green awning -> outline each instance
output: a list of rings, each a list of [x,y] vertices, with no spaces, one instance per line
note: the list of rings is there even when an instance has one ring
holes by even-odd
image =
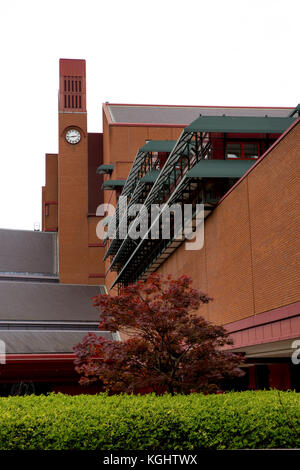
[[[140,148],[139,150],[143,152],[171,152],[176,142],[175,140],[150,140],[150,141]]]
[[[288,117],[293,117],[297,112],[299,117],[300,115],[300,104],[299,104],[294,108],[295,109],[291,111]]]
[[[187,177],[190,178],[241,178],[250,167],[254,164],[256,160],[200,160],[194,167],[187,172]]]
[[[154,169],[149,171],[139,180],[146,183],[154,183],[156,180],[160,172],[159,170],[154,170]]]
[[[96,174],[111,174],[114,168],[114,165],[112,164],[103,164],[99,166],[96,171]]]
[[[200,116],[184,129],[184,133],[193,132],[203,132],[240,133],[283,133],[295,120],[295,118],[289,117],[247,117],[217,116]]]
[[[127,180],[108,180],[103,183],[101,189],[106,190],[113,190],[118,189],[124,186],[126,181]]]

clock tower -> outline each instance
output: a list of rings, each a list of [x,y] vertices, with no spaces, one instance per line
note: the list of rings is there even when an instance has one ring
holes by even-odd
[[[87,251],[88,241],[88,223],[87,219],[88,207],[88,145],[86,99],[86,60],[60,59],[59,94],[59,143],[58,166],[58,226],[60,282],[66,282],[74,284],[86,284],[88,276],[88,255]]]

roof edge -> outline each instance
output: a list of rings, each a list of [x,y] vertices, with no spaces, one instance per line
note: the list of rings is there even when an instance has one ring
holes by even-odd
[[[160,128],[164,127],[168,128],[185,128],[187,124],[178,124],[158,123],[137,123],[117,122],[111,122],[107,124],[111,127],[156,127]]]
[[[112,103],[106,102],[102,104],[103,112],[106,118],[107,122],[109,126],[130,127],[148,127],[171,128],[183,128],[187,127],[187,123],[180,123],[176,124],[172,123],[139,123],[141,122],[130,123],[122,121],[123,122],[116,122],[112,120],[111,114],[108,108],[110,106],[145,107],[154,107],[185,108],[214,108],[221,109],[225,108],[230,109],[275,109],[294,110],[296,107],[289,107],[281,106],[277,107],[271,106],[232,106],[210,105],[184,105],[162,104],[150,104],[118,103]]]
[[[220,108],[241,109],[245,109],[243,108],[252,109],[291,109],[291,110],[295,109],[295,107],[281,106],[233,106],[223,105],[225,106],[219,105],[184,105],[162,104],[148,104],[120,103],[113,103],[105,102],[104,105],[109,106],[147,106],[152,107],[150,106],[163,107],[178,107],[201,108]]]

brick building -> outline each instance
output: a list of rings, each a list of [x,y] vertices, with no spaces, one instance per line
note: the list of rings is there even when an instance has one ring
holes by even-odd
[[[90,147],[91,136],[86,130],[85,87],[84,61],[61,60],[60,65],[59,138],[58,173],[54,180],[58,183],[58,206],[49,206],[51,186],[47,177],[43,195],[43,230],[50,230],[58,224],[61,282],[71,282],[76,276],[76,282],[87,284],[102,279],[110,293],[117,293],[117,287],[142,278],[155,271],[176,276],[185,273],[192,276],[195,285],[215,299],[202,309],[201,314],[211,321],[223,325],[230,331],[235,342],[234,349],[245,353],[248,363],[247,385],[251,388],[270,386],[299,388],[298,368],[291,361],[293,339],[300,337],[299,298],[300,283],[299,268],[299,165],[300,139],[299,108],[264,108],[103,104],[103,134],[93,134],[95,145]],[[99,217],[95,215],[97,205],[103,202],[112,204],[117,209],[112,219],[118,228],[123,216],[118,209],[119,194],[127,197],[129,204],[142,203],[149,207],[154,203],[203,203],[205,207],[205,237],[203,249],[196,251],[186,250],[184,240],[141,239],[132,241],[130,237],[119,239],[118,230],[113,238],[102,241],[96,238],[95,230]],[[69,129],[79,130],[81,141],[76,144],[66,142],[67,133]],[[81,77],[81,109],[76,101],[76,77]],[[51,174],[50,159],[54,156],[47,156],[47,174]],[[51,220],[51,210],[55,216],[57,210],[56,223]],[[76,217],[70,212],[76,208]]]
[[[293,340],[300,338],[299,297],[299,169],[300,135],[299,108],[228,107],[103,104],[103,133],[88,133],[87,124],[85,60],[60,59],[60,68],[58,154],[46,154],[46,183],[42,190],[42,231],[39,236],[50,235],[55,240],[56,282],[60,288],[71,286],[84,296],[98,288],[116,293],[119,286],[141,279],[155,271],[176,276],[185,273],[193,278],[195,286],[208,293],[215,300],[202,308],[200,314],[211,321],[226,326],[235,341],[233,350],[245,352],[248,371],[241,387],[260,388],[271,387],[300,389],[298,368],[291,360]],[[171,238],[153,240],[143,236],[133,242],[130,236],[119,238],[118,228],[124,217],[118,204],[120,194],[127,197],[128,205],[141,202],[148,208],[153,204],[204,204],[204,248],[194,251],[186,250],[186,239],[178,240],[171,226]],[[101,240],[97,237],[96,226],[103,218],[96,214],[101,203],[111,204],[117,209],[107,223],[115,222],[117,229],[113,238]],[[48,312],[48,322],[66,318],[57,306],[55,313]],[[51,354],[61,347],[48,335]],[[86,312],[80,306],[81,318],[93,319],[88,306]],[[75,324],[79,317],[75,308],[74,318],[68,317]],[[37,323],[39,315],[37,310],[34,315]]]
[[[151,239],[151,221],[148,233],[135,240],[129,234],[121,240],[117,231],[113,239],[105,242],[106,287],[113,294],[117,287],[144,278],[152,272],[175,275],[188,274],[194,279],[194,285],[212,296],[214,301],[202,307],[200,313],[210,321],[224,325],[234,340],[233,350],[245,353],[247,363],[246,376],[242,385],[253,389],[269,387],[300,389],[299,368],[290,358],[295,350],[294,341],[300,338],[299,295],[300,288],[299,229],[299,169],[300,133],[299,106],[291,109],[273,108],[209,108],[119,105],[104,104],[104,163],[112,170],[104,184],[111,192],[104,192],[107,203],[118,196],[118,192],[113,190],[119,179],[125,177],[120,172],[120,161],[122,157],[124,168],[131,154],[136,156],[121,193],[127,197],[129,206],[135,203],[144,204],[149,211],[151,204],[205,204],[204,247],[197,251],[186,250],[184,240],[170,239]],[[117,207],[113,220],[117,227],[125,220]],[[127,225],[134,224],[137,219],[127,218]],[[185,126],[185,119],[192,122]]]

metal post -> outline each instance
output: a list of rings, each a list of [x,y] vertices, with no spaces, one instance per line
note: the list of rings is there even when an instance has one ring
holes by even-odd
[[[203,159],[203,139],[202,132],[200,132],[200,142],[201,148],[200,152],[201,156],[201,159]],[[197,160],[198,162],[198,159]]]

